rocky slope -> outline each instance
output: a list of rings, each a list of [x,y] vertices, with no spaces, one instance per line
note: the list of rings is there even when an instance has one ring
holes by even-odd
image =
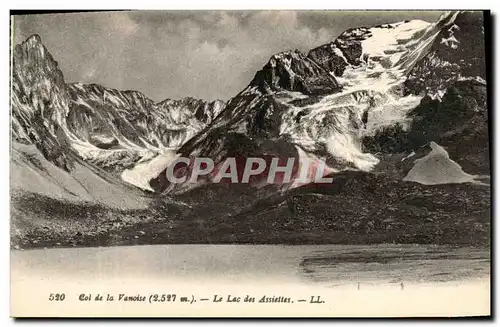
[[[405,92],[415,94],[425,94],[435,97],[441,97],[449,86],[460,80],[471,79],[484,83],[486,79],[485,42],[483,12],[464,12],[456,15],[453,21],[441,27],[441,29],[427,55],[412,68],[405,83]]]
[[[57,63],[41,42],[40,37],[35,35],[15,47],[13,52],[11,89],[12,127],[12,136],[15,141],[34,144],[46,158],[65,170],[71,169],[72,163],[67,154],[69,147],[67,134],[63,127],[57,123],[63,121],[68,113],[70,100],[67,88]]]
[[[24,197],[12,216],[21,222],[18,229],[13,231],[12,243],[22,248],[64,246],[107,246],[149,244],[370,244],[378,243],[447,244],[455,246],[490,246],[490,188],[472,184],[448,184],[428,186],[412,182],[405,182],[378,174],[358,172],[343,172],[334,176],[335,180],[329,187],[318,185],[295,189],[286,195],[261,189],[256,195],[237,184],[230,188],[225,184],[205,185],[185,193],[178,198],[189,202],[189,206],[169,205],[154,209],[112,211],[95,204],[76,206],[49,198],[37,196]],[[38,213],[38,219],[25,219],[33,209]]]

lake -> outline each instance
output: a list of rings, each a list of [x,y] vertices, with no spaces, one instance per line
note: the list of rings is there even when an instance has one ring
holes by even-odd
[[[379,283],[419,282],[442,282],[490,276],[490,253],[488,248],[459,248],[448,246],[424,245],[317,245],[295,246],[269,245],[148,245],[137,246],[81,248],[61,248],[12,251],[11,258],[13,276],[15,272],[64,277],[79,276],[90,279],[99,278],[124,278],[141,276],[143,278],[180,278],[185,280],[202,278],[213,279],[223,278],[227,281],[239,281],[270,278],[293,282],[316,283],[335,285],[360,282]]]

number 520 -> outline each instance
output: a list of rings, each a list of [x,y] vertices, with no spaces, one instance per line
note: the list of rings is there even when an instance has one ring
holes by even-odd
[[[65,293],[50,293],[49,297],[49,301],[64,301],[65,297]]]

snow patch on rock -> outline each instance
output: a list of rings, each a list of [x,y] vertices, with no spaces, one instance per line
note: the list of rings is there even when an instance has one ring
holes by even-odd
[[[403,179],[405,181],[411,181],[426,185],[431,185],[457,183],[464,183],[475,182],[475,176],[465,173],[458,163],[450,159],[449,155],[445,149],[434,142],[430,142],[431,151],[425,156],[414,161],[414,166]]]

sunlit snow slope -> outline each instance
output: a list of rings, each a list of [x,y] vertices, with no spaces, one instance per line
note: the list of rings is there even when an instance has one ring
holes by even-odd
[[[459,183],[474,182],[474,178],[475,176],[465,173],[459,165],[454,161],[450,159],[447,151],[434,142],[431,142],[429,146],[431,151],[421,158],[414,160],[414,165],[404,178],[405,181],[414,181],[422,184],[429,185],[455,183]]]

